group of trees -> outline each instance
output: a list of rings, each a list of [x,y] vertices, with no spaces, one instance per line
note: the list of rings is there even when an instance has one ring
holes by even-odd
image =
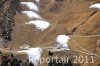
[[[14,1],[16,0],[4,0],[0,2],[0,6],[1,4],[0,9],[0,25],[2,33],[1,37],[2,36],[5,40],[11,41],[11,36],[12,30],[13,32],[12,26],[14,26],[14,17],[16,14],[17,13],[20,11],[19,4],[19,0]]]

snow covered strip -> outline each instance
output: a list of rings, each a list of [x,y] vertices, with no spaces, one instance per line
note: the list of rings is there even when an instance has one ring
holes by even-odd
[[[21,4],[25,5],[31,10],[35,10],[33,11],[39,12],[39,8],[35,3],[31,2],[21,2]]]
[[[97,3],[92,5],[88,8],[95,8],[100,9],[100,3]]]
[[[36,20],[34,21],[30,21],[25,24],[31,24],[35,26],[37,30],[38,29],[42,31],[48,28],[49,28],[50,24],[49,22],[41,20]]]
[[[38,2],[39,4],[40,0],[35,0],[37,4]]]
[[[56,41],[60,44],[66,44],[70,38],[69,36],[63,35],[58,35],[56,39]]]
[[[32,11],[22,11],[23,14],[25,14],[30,18],[38,19],[42,19],[42,17],[36,13]]]
[[[29,62],[33,63],[34,66],[38,66],[39,64],[42,52],[42,49],[40,48],[30,48],[27,50],[17,51],[20,53],[24,52],[25,53],[26,51],[27,55],[27,56],[29,60]]]

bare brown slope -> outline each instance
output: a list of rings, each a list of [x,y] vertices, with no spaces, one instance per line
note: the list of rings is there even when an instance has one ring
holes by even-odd
[[[41,1],[42,10],[41,14],[45,17],[44,18],[51,20],[53,20],[54,23],[57,20],[58,20],[58,24],[57,22],[55,29],[48,34],[48,35],[54,37],[51,35],[65,34],[70,35],[68,34],[79,35],[99,35],[100,33],[100,19],[98,18],[100,18],[99,14],[100,16],[100,11],[97,9],[90,9],[89,7],[92,3],[99,2],[99,0],[97,2],[96,0],[94,1],[90,0],[92,1],[88,0],[90,1],[86,0],[88,1],[80,0],[66,0],[62,1],[53,1],[49,2],[49,4],[44,3],[46,2]],[[97,45],[100,45],[99,40],[100,42],[100,37],[94,37],[92,38],[74,38],[74,39],[76,42],[77,43],[82,47],[88,50],[97,54],[98,54],[99,57],[100,55],[100,47]],[[71,40],[69,42],[69,45],[71,49],[79,50],[87,52],[88,51],[84,50],[75,44],[76,43]],[[96,57],[95,62],[94,64],[88,63],[90,64],[81,64],[81,66],[99,66],[100,62],[100,58]],[[85,56],[85,54],[79,53],[74,53],[74,55],[79,55],[77,54]],[[54,19],[52,19],[56,17],[56,16],[62,16],[57,18],[59,19]],[[46,40],[45,37],[44,39]]]
[[[65,34],[70,35],[68,34],[79,35],[95,35],[100,34],[100,11],[97,9],[89,9],[90,4],[91,6],[91,1],[77,0],[68,0],[60,1],[46,0],[42,0],[41,3],[41,16],[45,18],[45,19],[51,23],[51,27],[43,32],[36,31],[32,26],[25,25],[25,21],[26,22],[28,21],[27,17],[21,14],[19,16],[19,14],[15,16],[15,20],[16,26],[14,28],[13,39],[11,43],[11,46],[13,50],[19,49],[20,46],[26,44],[28,44],[34,47],[46,43],[50,42],[55,40],[56,36],[60,34]],[[99,55],[100,55],[100,37],[96,37],[94,38],[75,38],[76,42],[81,46]],[[100,66],[98,65],[100,62],[100,58],[96,57],[95,62],[94,64],[82,64],[82,66]],[[75,47],[75,43],[71,40],[69,41],[69,45],[71,49],[75,49],[83,51],[85,50],[78,48],[80,47]],[[74,54],[76,55],[80,54],[85,56],[85,54],[79,53],[78,52]],[[47,52],[46,52],[42,55],[47,56]],[[86,50],[85,52],[87,52]],[[45,64],[44,66],[46,66]]]

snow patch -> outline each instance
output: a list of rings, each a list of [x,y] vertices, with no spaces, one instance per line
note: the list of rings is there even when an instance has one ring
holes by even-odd
[[[70,40],[69,36],[63,35],[58,35],[56,39],[56,40],[58,43],[56,47],[56,48],[62,50],[60,51],[65,50],[69,50],[68,43],[67,45],[69,38]]]
[[[35,26],[36,28],[37,29],[38,29],[42,31],[46,29],[50,26],[50,23],[46,21],[38,20],[34,20],[36,21],[30,21],[27,23],[25,24],[31,24]]]
[[[41,57],[42,49],[40,48],[30,48],[27,53],[28,53],[29,62],[31,62],[35,65],[33,66],[38,66],[39,65],[39,61]]]
[[[41,19],[42,19],[42,17],[36,13],[32,11],[22,11],[23,14],[25,14],[30,18]]]
[[[38,3],[41,1],[39,0],[34,0]]]
[[[92,5],[88,8],[96,8],[100,9],[100,3],[97,3]]]
[[[31,2],[21,2],[21,4],[25,5],[31,10],[33,10],[37,12],[39,11],[39,8],[35,3]]]
[[[35,65],[33,66],[38,66],[39,64],[42,52],[42,49],[40,48],[31,48],[27,50],[17,51],[20,52],[26,52],[30,63],[31,62]]]
[[[60,44],[67,44],[68,40],[70,39],[69,36],[63,35],[58,35],[56,39],[56,41]]]

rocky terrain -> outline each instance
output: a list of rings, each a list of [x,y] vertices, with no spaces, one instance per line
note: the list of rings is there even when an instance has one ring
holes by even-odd
[[[99,3],[100,1],[100,0],[41,0],[40,3],[40,12],[39,14],[44,18],[51,23],[51,24],[50,28],[42,32],[40,31],[38,31],[33,27],[29,25],[24,24],[30,20],[26,16],[22,14],[17,12],[18,13],[14,12],[15,13],[17,13],[11,18],[15,20],[14,21],[15,26],[11,27],[13,28],[13,32],[11,34],[11,41],[9,41],[5,44],[9,44],[10,49],[13,50],[19,50],[19,47],[27,44],[33,47],[37,47],[46,43],[48,43],[54,41],[52,44],[45,46],[47,47],[55,43],[56,43],[55,40],[56,36],[60,34],[73,35],[100,35],[100,10],[98,9],[90,9],[89,6],[95,3]],[[94,63],[76,63],[81,65],[79,66],[100,66],[100,36],[92,37],[71,37],[71,38],[68,43],[68,44],[71,49],[78,50],[91,54],[91,53],[95,53],[97,55],[93,55],[94,59]],[[68,55],[72,60],[73,60],[72,56],[75,55],[80,56],[78,55],[86,56],[90,57],[91,55],[86,54],[78,52],[70,51],[69,52],[70,56]],[[42,57],[47,57],[48,55],[48,51],[44,50],[43,53]],[[4,9],[0,9],[3,10],[5,10],[1,12],[0,11],[0,19],[4,17],[2,16],[1,16],[3,13],[7,13],[5,11],[9,11]],[[28,9],[24,7],[23,7],[21,10]],[[66,55],[62,52],[59,54],[64,55]],[[42,64],[43,66],[47,66],[47,64]],[[1,31],[1,38],[2,36],[2,28]],[[13,8],[9,9],[12,11]],[[7,6],[6,3],[4,6]],[[68,52],[65,53],[68,54]],[[9,7],[8,8],[6,7],[8,9]],[[82,47],[84,48],[81,48]],[[91,59],[90,60],[91,62]]]

